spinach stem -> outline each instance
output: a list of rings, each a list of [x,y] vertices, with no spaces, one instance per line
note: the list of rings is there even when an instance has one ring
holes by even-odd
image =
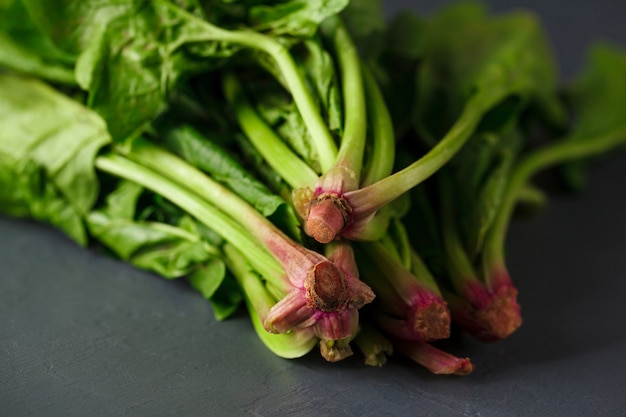
[[[137,162],[159,173],[173,182],[199,196],[205,201],[230,216],[234,221],[244,225],[244,229],[258,240],[275,258],[283,268],[293,285],[301,285],[312,258],[311,252],[289,238],[269,220],[263,216],[259,212],[237,195],[180,158],[145,141],[136,140],[131,147],[123,150],[128,158]]]
[[[446,264],[448,275],[456,291],[462,294],[465,289],[465,285],[467,281],[478,281],[478,277],[470,259],[462,242],[459,232],[458,215],[455,209],[455,200],[454,191],[452,187],[451,180],[446,172],[440,172],[439,177],[440,201],[440,208],[442,213],[441,220],[442,241],[446,259]]]
[[[334,50],[339,68],[344,106],[344,127],[336,163],[352,170],[356,178],[360,177],[365,146],[367,127],[367,118],[366,103],[361,66],[361,61],[357,50],[348,32],[340,19],[337,17],[326,22],[322,29],[326,29]]]
[[[243,292],[246,306],[254,328],[261,341],[275,354],[283,358],[295,358],[300,357],[311,351],[319,341],[311,326],[284,334],[276,334],[268,332],[263,325],[265,318],[276,302],[256,272],[251,266],[244,255],[231,244],[225,244],[223,248],[224,258],[228,268],[234,276]]]
[[[229,72],[224,78],[224,91],[228,101],[234,109],[239,123],[246,136],[269,165],[293,188],[310,187],[314,185],[318,177],[314,170],[294,153],[276,133],[261,117],[252,106],[236,76]]]
[[[505,265],[505,257],[504,248],[507,232],[519,195],[532,177],[538,172],[551,166],[582,158],[601,154],[623,143],[626,136],[626,124],[620,129],[616,129],[598,138],[590,138],[571,140],[566,138],[530,152],[519,161],[512,174],[499,212],[486,237],[483,258],[483,265],[486,271],[491,271]],[[486,279],[492,275],[488,273]]]
[[[164,5],[176,13],[184,15],[190,22],[206,29],[205,33],[201,36],[186,37],[180,40],[179,45],[189,42],[219,41],[230,42],[264,52],[272,58],[280,70],[287,88],[293,97],[295,103],[308,129],[317,152],[321,168],[324,172],[334,165],[337,155],[337,148],[332,135],[326,125],[316,104],[307,87],[304,77],[297,66],[287,47],[271,37],[251,30],[229,30],[218,27],[181,9],[167,1],[163,1]]]
[[[394,129],[391,118],[382,93],[374,77],[369,69],[364,66],[363,71],[364,86],[366,95],[367,111],[371,128],[372,147],[368,162],[361,178],[360,186],[363,187],[370,185],[388,176],[392,173],[393,167],[395,160],[395,142]]]
[[[267,279],[284,276],[284,272],[279,263],[251,237],[249,233],[239,224],[227,215],[204,201],[199,196],[148,168],[118,154],[107,154],[96,157],[95,166],[102,171],[134,182],[163,196],[209,227],[247,256],[253,267]],[[283,279],[272,282],[276,287],[285,288]]]
[[[354,210],[355,220],[369,217],[383,206],[391,202],[435,173],[453,157],[475,130],[483,115],[483,111],[479,111],[475,108],[486,108],[482,104],[482,96],[474,96],[466,105],[462,113],[455,123],[438,144],[422,157],[403,169],[372,184],[354,191],[349,192],[344,195]]]

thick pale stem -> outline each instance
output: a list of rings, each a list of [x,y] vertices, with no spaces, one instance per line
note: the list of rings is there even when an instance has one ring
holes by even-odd
[[[346,285],[342,272],[323,256],[293,241],[242,199],[192,166],[174,155],[148,143],[138,143],[127,151],[128,158],[132,159],[154,171],[160,172],[168,179],[178,184],[179,193],[186,190],[191,194],[204,199],[208,204],[216,206],[218,214],[229,213],[233,220],[246,225],[240,227],[240,235],[247,234],[256,238],[279,263],[291,284],[296,287],[300,287],[309,285],[307,295],[315,297],[308,301],[313,305],[318,305],[327,311],[336,307],[340,308],[347,300],[347,295],[341,293],[336,294],[326,290],[332,286],[339,288]],[[245,253],[254,253],[254,250],[238,248]],[[146,182],[145,187],[155,186],[150,182]],[[222,235],[225,239],[229,239],[229,235]],[[177,201],[175,197],[172,201]]]
[[[227,98],[234,110],[242,130],[259,153],[275,172],[293,188],[312,187],[319,177],[312,168],[296,155],[254,109],[234,74],[227,74],[224,78],[224,90]]]
[[[137,183],[161,195],[171,201],[209,227],[242,252],[248,254],[248,259],[258,271],[269,278],[281,276],[285,273],[278,262],[265,250],[259,247],[258,242],[251,238],[250,234],[239,224],[219,210],[203,201],[200,197],[151,170],[119,155],[111,154],[98,157],[95,162],[97,168],[101,170]],[[279,288],[286,288],[282,279],[273,284]]]
[[[248,311],[255,330],[262,341],[273,353],[284,358],[295,358],[303,356],[311,350],[318,342],[312,328],[308,327],[284,334],[275,334],[267,332],[263,324],[269,312],[276,302],[270,294],[258,275],[252,268],[242,254],[229,243],[224,246],[224,258],[229,269],[236,279],[243,292]]]

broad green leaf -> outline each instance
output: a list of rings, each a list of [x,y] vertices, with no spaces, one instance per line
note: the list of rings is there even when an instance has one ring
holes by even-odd
[[[218,259],[212,259],[193,272],[188,278],[191,285],[197,290],[207,299],[211,299],[214,295],[226,277],[226,268],[224,262]]]
[[[50,37],[59,50],[77,60],[76,69],[76,78],[80,86],[89,92],[88,102],[107,122],[114,140],[124,140],[128,137],[139,133],[165,108],[168,95],[182,78],[212,68],[220,58],[232,55],[238,48],[226,42],[214,41],[211,30],[217,29],[201,19],[201,7],[194,0],[184,1],[107,0],[95,2],[68,0],[60,3],[37,0],[24,0],[25,6],[39,30]]]
[[[210,302],[214,315],[217,320],[223,320],[231,316],[235,312],[237,311],[243,300],[243,296],[239,287],[236,282],[232,277],[226,276],[223,280],[220,285],[213,293],[208,301]],[[195,285],[199,285],[199,281],[195,281]],[[196,289],[202,290],[202,286]]]
[[[86,237],[81,218],[92,208],[100,189],[93,166],[95,156],[99,149],[111,141],[104,122],[97,114],[37,80],[0,73],[0,125],[0,180],[2,184],[0,194],[0,209],[12,215],[28,216],[57,225],[79,243],[86,244]]]
[[[0,22],[0,68],[5,67],[21,73],[33,75],[51,81],[71,85],[76,83],[73,72],[74,59],[56,48],[49,38],[38,29],[32,21],[21,1],[17,0],[6,0],[0,3],[0,14],[2,18]]]
[[[418,73],[416,121],[419,132],[434,141],[445,133],[464,110],[469,106],[479,113],[494,112],[494,117],[483,123],[479,130],[497,131],[515,120],[521,108],[531,105],[550,110],[551,118],[563,121],[564,113],[557,100],[556,91],[557,73],[548,42],[536,17],[530,13],[520,11],[498,16],[489,16],[482,6],[472,3],[447,6],[425,24],[423,46],[424,57]],[[497,111],[497,105],[512,97],[505,106],[508,111]]]
[[[117,140],[123,140],[144,130],[154,118],[165,109],[168,95],[182,78],[207,70],[215,65],[214,59],[232,54],[235,49],[218,42],[195,45],[196,39],[211,37],[201,21],[162,0],[143,4],[136,10],[131,10],[108,22],[105,30],[85,52],[80,61],[78,76],[90,84],[83,87],[90,89],[89,104],[108,121],[112,136]]]
[[[139,0],[112,0],[92,1],[70,0],[57,1],[37,0],[22,0],[31,17],[41,32],[47,34],[56,46],[65,53],[77,58],[104,30],[109,22],[135,8],[145,1]]]

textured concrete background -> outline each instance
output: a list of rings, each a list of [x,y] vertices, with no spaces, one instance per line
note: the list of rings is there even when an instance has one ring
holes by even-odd
[[[546,211],[533,218],[515,222],[511,230],[508,249],[510,270],[518,285],[525,323],[513,337],[497,344],[483,345],[463,336],[450,349],[472,357],[478,369],[466,378],[433,376],[402,358],[394,358],[383,368],[364,367],[358,354],[342,363],[327,364],[316,353],[294,361],[277,358],[263,347],[243,314],[218,324],[205,300],[180,282],[169,282],[77,246],[49,226],[0,217],[0,416],[31,416],[206,416],[210,417],[257,416],[617,416],[626,413],[626,327],[625,323],[626,271],[626,155],[623,151],[608,158],[593,168],[589,187],[582,197],[554,196]],[[497,1],[497,10],[508,10],[511,4],[535,9],[543,18],[567,77],[580,65],[587,42],[598,37],[612,39],[626,47],[626,3],[622,1]],[[447,1],[386,1],[389,12],[405,6],[428,13]]]

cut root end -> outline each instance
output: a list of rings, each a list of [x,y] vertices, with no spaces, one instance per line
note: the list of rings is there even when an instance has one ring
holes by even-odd
[[[347,281],[344,275],[334,264],[329,261],[321,261],[310,269],[307,274],[304,285],[306,290],[307,305],[310,308],[324,312],[332,312],[342,310],[347,304],[350,296]]]
[[[342,198],[335,194],[326,193],[318,195],[312,203],[306,222],[306,233],[320,243],[325,244],[334,240],[346,226],[349,222],[350,208],[346,201]]]
[[[451,320],[449,311],[446,305],[442,303],[433,303],[424,308],[417,310],[414,317],[413,329],[417,335],[419,335],[422,340],[431,341],[442,339],[447,339],[450,335],[450,324]]]
[[[517,289],[510,283],[505,283],[490,291],[481,286],[477,286],[470,291],[468,299],[454,301],[451,305],[453,319],[457,322],[469,333],[482,342],[493,342],[507,338],[517,330],[522,324],[521,309],[517,301]]]

